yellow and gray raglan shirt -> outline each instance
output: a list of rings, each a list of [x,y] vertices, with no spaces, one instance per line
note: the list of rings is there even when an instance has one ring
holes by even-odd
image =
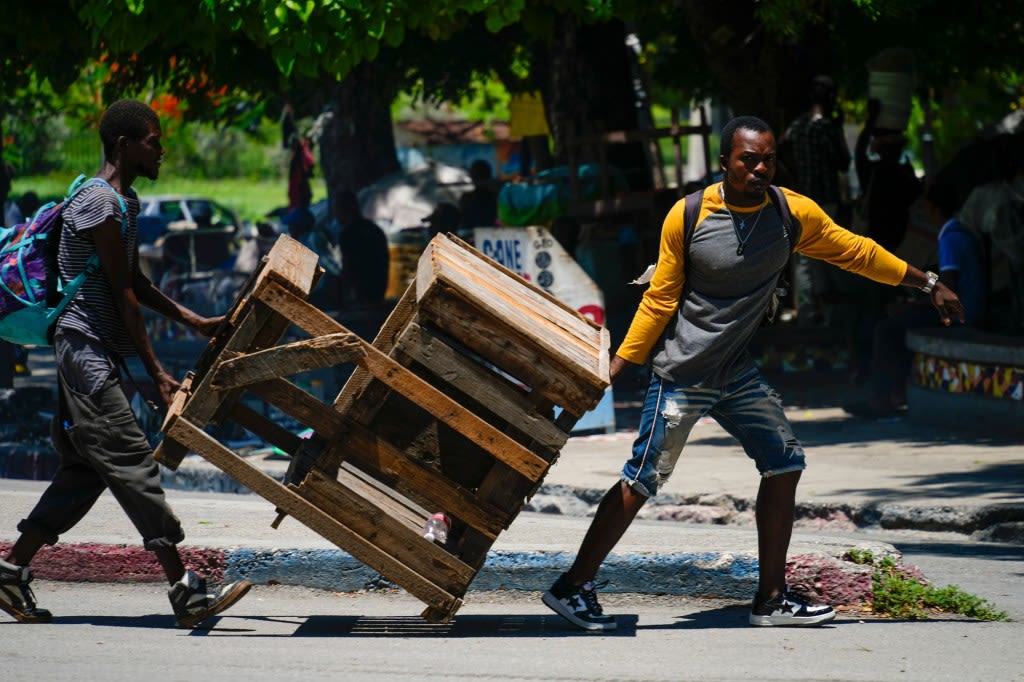
[[[788,260],[789,243],[779,213],[766,195],[763,205],[752,207],[726,206],[720,194],[720,182],[706,188],[689,248],[688,262],[684,263],[684,200],[677,201],[664,220],[656,269],[617,355],[635,364],[644,364],[650,356],[653,371],[661,377],[683,385],[720,387],[738,378],[754,365],[747,347],[762,320],[780,272]],[[908,265],[871,240],[837,226],[813,200],[783,188],[799,236],[796,251],[882,283],[896,286],[903,280]],[[729,212],[745,220],[745,235]],[[737,252],[742,240],[742,253]]]

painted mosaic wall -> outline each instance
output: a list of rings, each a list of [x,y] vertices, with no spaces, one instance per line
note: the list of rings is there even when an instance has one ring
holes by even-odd
[[[913,383],[924,387],[954,393],[966,393],[1019,401],[1024,400],[1024,368],[1019,367],[983,364],[977,362],[947,359],[916,353],[914,359],[911,377]]]

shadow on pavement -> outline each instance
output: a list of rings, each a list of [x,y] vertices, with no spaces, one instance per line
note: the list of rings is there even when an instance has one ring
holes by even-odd
[[[1024,562],[1024,546],[1011,544],[993,543],[982,543],[944,542],[927,539],[912,539],[893,539],[892,544],[905,555],[925,554],[955,558],[980,559],[998,561],[1005,561]]]
[[[865,494],[872,498],[897,503],[902,499],[915,500],[925,493],[930,497],[948,498],[951,503],[958,503],[965,497],[970,497],[975,494],[990,494],[998,490],[998,496],[1007,502],[1018,503],[1024,498],[1024,463],[994,463],[963,471],[947,472],[921,476],[909,475],[904,477],[903,484],[897,487],[864,489],[850,488],[838,490],[838,494]]]
[[[1006,446],[1020,445],[1018,440],[982,436],[949,431],[937,431],[932,427],[917,424],[902,416],[891,421],[862,419],[850,416],[830,419],[798,420],[793,425],[798,437],[806,448],[844,444],[851,445],[884,441],[890,441],[916,445],[923,448],[939,445]],[[708,445],[735,445],[736,441],[730,436],[693,437],[690,442]]]
[[[289,636],[308,637],[335,636],[376,637],[438,637],[451,638],[474,637],[563,637],[588,636],[592,634],[575,628],[555,615],[531,615],[457,615],[449,624],[430,623],[418,616],[383,617],[379,616],[311,616]],[[635,637],[637,629],[637,615],[625,615],[618,618],[618,628],[601,636]]]
[[[638,626],[637,630],[710,629],[734,629],[750,627],[747,621],[749,614],[749,605],[730,605],[694,612],[686,615],[676,616],[676,623],[644,626]]]

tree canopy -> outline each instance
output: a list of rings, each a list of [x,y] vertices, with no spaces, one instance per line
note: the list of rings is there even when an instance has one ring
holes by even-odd
[[[641,56],[658,95],[679,104],[704,96],[715,97],[736,112],[760,114],[778,127],[798,113],[808,78],[821,72],[831,73],[850,97],[864,96],[867,78],[866,61],[882,48],[901,45],[916,54],[919,91],[940,101],[964,81],[988,88],[987,98],[996,110],[1021,103],[1021,65],[1024,61],[1024,0],[997,0],[968,7],[947,0],[734,0],[719,3],[685,0],[663,3],[622,0],[286,0],[41,0],[8,8],[0,33],[5,45],[0,91],[9,107],[18,105],[20,92],[31,83],[48,82],[58,94],[79,76],[85,64],[106,59],[106,100],[149,83],[185,99],[192,116],[223,118],[241,111],[229,94],[242,91],[254,116],[283,93],[304,93],[315,107],[331,99],[329,89],[363,67],[361,87],[378,89],[381,99],[419,82],[426,92],[449,96],[468,90],[481,73],[495,73],[511,87],[539,87],[540,70],[554,68],[549,55],[565,49],[567,16],[584,27],[618,21],[644,45]],[[576,60],[583,70],[594,53]]]

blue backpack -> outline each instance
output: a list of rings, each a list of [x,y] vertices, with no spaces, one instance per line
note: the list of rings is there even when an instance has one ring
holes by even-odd
[[[99,254],[92,254],[84,271],[66,284],[61,282],[57,265],[57,250],[63,224],[62,214],[72,197],[85,188],[97,185],[111,186],[100,178],[87,179],[81,174],[69,187],[66,197],[60,203],[50,202],[41,207],[28,222],[0,229],[0,338],[21,345],[47,345],[52,342],[52,333],[57,319],[79,290],[86,278],[99,268]],[[115,191],[123,215],[122,235],[127,227],[127,208],[122,197]]]

